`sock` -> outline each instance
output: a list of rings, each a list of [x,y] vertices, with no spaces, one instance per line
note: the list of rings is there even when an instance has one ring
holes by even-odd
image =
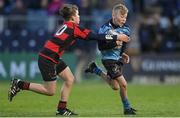
[[[66,107],[67,102],[65,101],[59,101],[59,103],[57,109],[65,109]]]
[[[130,109],[131,107],[129,102],[127,98],[125,98],[122,94],[120,90],[120,94],[123,105],[124,109]]]
[[[29,90],[30,83],[28,82],[23,81],[19,81],[18,83],[18,87],[23,90]]]
[[[101,75],[102,71],[102,69],[97,67],[93,70],[95,74],[100,75]]]
[[[128,100],[129,99],[126,99],[122,100],[122,101],[124,109],[130,109],[131,107],[130,108],[130,104]]]

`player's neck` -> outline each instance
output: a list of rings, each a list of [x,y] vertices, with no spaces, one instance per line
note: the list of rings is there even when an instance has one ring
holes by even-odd
[[[115,22],[116,21],[112,19],[111,23],[112,21],[112,25],[114,25],[116,27],[121,27],[125,24],[119,24]]]
[[[66,20],[63,22],[70,22],[74,23],[74,21],[72,20]]]

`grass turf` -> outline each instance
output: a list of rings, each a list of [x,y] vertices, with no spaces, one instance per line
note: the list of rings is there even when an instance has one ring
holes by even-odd
[[[109,86],[99,81],[84,81],[83,83],[74,85],[68,104],[68,108],[78,113],[80,117],[124,117],[123,112],[122,105],[119,98],[118,91],[111,90]],[[128,87],[128,91],[129,99],[133,107],[138,110],[137,115],[135,116],[142,117],[180,117],[180,85],[137,85],[129,84]],[[7,93],[9,86],[9,82],[5,81],[0,81],[0,117],[6,116],[21,117],[19,116],[27,117],[31,116],[34,117],[38,117],[42,116],[49,117],[54,117],[55,115],[56,108],[59,98],[59,93],[60,87],[62,82],[58,81],[56,95],[50,97],[32,93],[33,92],[25,91],[21,92],[14,98],[12,102],[7,101]]]

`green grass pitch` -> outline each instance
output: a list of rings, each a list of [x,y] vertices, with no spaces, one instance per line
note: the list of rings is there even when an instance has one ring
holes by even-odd
[[[111,90],[109,86],[102,82],[98,81],[83,81],[83,83],[74,85],[70,98],[69,97],[68,107],[79,114],[79,117],[123,117],[123,111],[121,102],[118,95],[118,91]],[[137,109],[138,111],[136,116],[141,117],[180,117],[180,85],[137,85],[129,84],[128,89],[129,99],[133,107]],[[20,92],[11,103],[7,99],[7,93],[9,86],[9,82],[5,81],[0,81],[0,117],[10,116],[17,117],[21,116],[26,117],[32,116],[33,117],[55,117],[56,106],[59,99],[59,92],[62,81],[58,81],[57,86],[57,90],[55,96],[50,97],[37,94],[27,91]]]

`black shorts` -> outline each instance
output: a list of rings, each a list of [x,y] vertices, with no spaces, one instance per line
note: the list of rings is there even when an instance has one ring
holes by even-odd
[[[124,64],[120,61],[113,60],[109,59],[105,60],[102,60],[102,64],[103,64],[107,71],[107,75],[108,75],[112,78],[110,79],[115,79],[120,76],[122,75],[123,65]]]
[[[57,77],[57,73],[58,74],[64,70],[67,66],[64,61],[60,59],[58,64],[56,64],[53,62],[45,58],[46,57],[39,56],[38,61],[38,65],[42,76],[44,81],[53,81],[57,79],[56,75]]]

